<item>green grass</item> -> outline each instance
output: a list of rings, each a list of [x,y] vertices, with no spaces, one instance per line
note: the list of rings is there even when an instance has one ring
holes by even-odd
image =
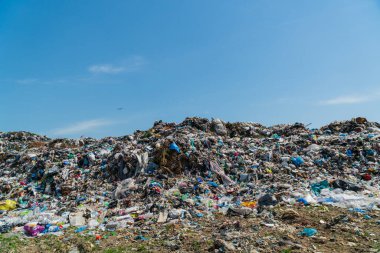
[[[19,252],[18,248],[26,244],[26,242],[22,240],[17,236],[8,236],[0,235],[0,252],[11,252],[9,253],[15,252]]]
[[[116,247],[114,248],[109,248],[104,250],[103,252],[106,253],[121,253],[126,252],[126,249],[122,247]]]
[[[192,244],[192,248],[193,248],[195,252],[200,252],[202,248],[201,247],[201,242],[197,241],[194,241]]]
[[[122,246],[109,248],[104,250],[103,253],[119,253],[130,252],[132,251],[145,253],[152,252],[148,250],[145,245],[139,245],[135,248],[131,246],[127,247],[127,248]]]
[[[375,243],[375,246],[374,244],[372,248],[377,251],[373,251],[375,252],[380,252],[380,243],[376,242],[378,243]]]

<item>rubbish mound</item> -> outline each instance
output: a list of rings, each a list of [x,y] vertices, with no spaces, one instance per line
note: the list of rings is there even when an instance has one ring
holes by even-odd
[[[255,123],[227,123],[217,119],[194,118],[187,118],[180,124],[158,121],[148,130],[121,137],[67,139],[53,139],[25,132],[0,133],[0,233],[14,232],[32,236],[48,234],[62,235],[69,227],[75,227],[78,234],[87,231],[113,231],[150,224],[190,224],[203,217],[215,220],[218,215],[247,217],[263,215],[277,205],[330,205],[360,212],[375,211],[380,209],[379,183],[380,123],[369,122],[364,118],[356,118],[349,121],[335,122],[318,129],[308,129],[304,124],[279,125],[268,127]],[[300,235],[312,236],[318,232],[312,229],[305,229]],[[219,240],[217,246],[222,244]]]

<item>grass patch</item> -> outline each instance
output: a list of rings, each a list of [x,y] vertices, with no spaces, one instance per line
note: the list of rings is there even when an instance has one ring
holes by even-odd
[[[126,252],[126,249],[125,248],[120,246],[121,247],[109,248],[104,250],[103,253],[121,253]]]
[[[8,236],[0,235],[0,252],[11,252],[9,253],[15,252],[19,252],[18,248],[26,244],[25,243],[25,242],[21,240],[18,236]]]
[[[193,241],[195,242],[192,242],[192,247],[194,250],[194,252],[201,252],[202,247],[201,246],[201,242],[197,241]]]

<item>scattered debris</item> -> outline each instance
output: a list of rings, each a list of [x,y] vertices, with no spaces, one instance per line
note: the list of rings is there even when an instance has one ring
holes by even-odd
[[[352,210],[351,214],[375,225],[380,204],[379,174],[380,124],[357,118],[349,121],[335,122],[320,129],[308,129],[300,123],[267,127],[254,123],[226,123],[218,119],[188,118],[180,124],[157,121],[151,129],[121,137],[97,139],[87,138],[75,139],[53,139],[25,132],[0,133],[0,233],[17,233],[25,236],[62,235],[68,233],[72,226],[77,233],[89,234],[99,243],[107,238],[107,234],[134,229],[138,232],[123,237],[136,241],[150,241],[164,234],[147,235],[152,227],[159,226],[169,229],[173,226],[191,229],[214,229],[220,227],[220,233],[215,232],[210,248],[219,252],[246,250],[249,244],[256,245],[251,251],[269,247],[269,243],[293,249],[302,249],[296,239],[278,239],[270,238],[248,239],[239,231],[243,228],[240,222],[236,224],[202,228],[201,220],[216,221],[224,219],[233,221],[257,219],[259,225],[249,229],[256,232],[265,229],[296,233],[297,229],[292,225],[297,223],[303,226],[319,225],[331,231],[349,222],[347,214],[335,217],[316,218],[315,223],[304,219],[301,213],[293,208],[318,208],[322,212],[329,212],[327,206],[339,207],[345,210]],[[180,250],[182,246],[172,243],[180,238],[167,238],[166,247],[172,250]],[[306,227],[299,234],[307,237],[316,235],[318,230]],[[319,243],[329,241],[320,236],[314,240]],[[354,247],[361,242],[351,242],[349,246]]]

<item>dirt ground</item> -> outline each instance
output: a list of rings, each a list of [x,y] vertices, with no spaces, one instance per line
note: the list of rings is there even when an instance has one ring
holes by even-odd
[[[154,223],[141,222],[139,226],[121,231],[107,232],[98,232],[102,239],[96,240],[95,231],[85,231],[81,233],[75,233],[73,229],[66,230],[63,236],[45,235],[34,238],[30,238],[13,233],[4,234],[0,236],[0,252],[26,252],[30,253],[39,252],[100,252],[109,253],[132,252],[250,252],[279,252],[283,253],[302,252],[380,252],[380,212],[370,212],[365,214],[354,212],[344,209],[327,206],[278,206],[269,210],[265,210],[258,216],[250,217],[228,216],[216,214],[214,220],[200,218],[184,224],[180,223],[161,225]],[[303,236],[299,234],[305,228],[313,228],[317,229],[317,234],[311,237]]]

